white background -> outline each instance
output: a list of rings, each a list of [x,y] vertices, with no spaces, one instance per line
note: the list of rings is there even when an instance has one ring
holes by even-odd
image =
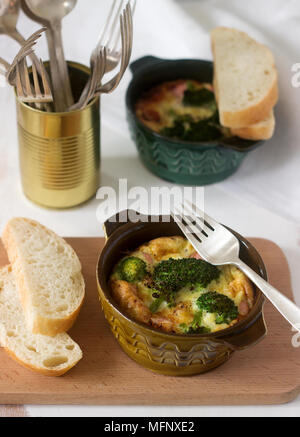
[[[296,302],[300,305],[299,274],[300,250],[299,199],[296,195],[299,191],[299,173],[289,171],[285,166],[294,162],[299,155],[295,132],[300,133],[299,124],[293,123],[293,135],[287,135],[280,147],[289,151],[284,160],[279,149],[278,138],[266,144],[264,151],[248,157],[236,175],[227,182],[207,187],[205,191],[205,206],[209,214],[246,236],[268,238],[277,243],[283,250],[290,265]],[[197,56],[205,58],[211,58],[207,31],[217,24],[233,25],[253,32],[255,37],[270,38],[272,26],[272,12],[277,21],[285,19],[299,25],[300,2],[272,0],[245,2],[234,0],[177,0],[180,9],[171,10],[171,0],[140,0],[136,15],[136,29],[133,59],[144,54],[154,54],[164,57],[186,57]],[[0,88],[0,199],[1,203],[0,224],[1,230],[9,217],[20,215],[35,218],[64,236],[103,236],[101,225],[96,218],[96,212],[99,202],[95,199],[83,206],[66,211],[53,211],[40,208],[26,200],[21,191],[18,167],[18,155],[13,91],[8,88]],[[102,104],[103,121],[102,138],[102,170],[101,185],[117,187],[119,178],[127,178],[130,186],[164,186],[168,184],[152,175],[143,167],[137,156],[135,147],[130,138],[125,120],[124,93],[131,76],[128,71],[121,87],[112,95],[104,98]],[[156,416],[269,415],[300,415],[300,397],[292,403],[282,406],[215,407],[110,407],[26,406],[27,413],[36,416],[52,415],[121,416]],[[67,58],[88,63],[89,56],[107,12],[107,0],[79,0],[77,8],[64,22],[64,35]],[[277,170],[288,195],[287,186],[295,193],[293,206],[281,196],[282,207],[265,195],[269,191],[274,196],[274,175]],[[192,24],[202,30],[203,37],[199,42],[199,53],[194,53],[198,42],[191,36],[192,46],[185,45],[186,39],[174,45],[176,29],[184,28],[185,34]],[[18,47],[5,37],[0,37],[0,56],[11,60]],[[27,36],[37,27],[21,16],[18,27]],[[287,84],[289,80],[291,62],[300,62],[300,57],[291,54],[289,64],[284,64]],[[172,30],[167,35],[159,24],[163,18]],[[285,103],[285,113],[294,111],[283,94],[281,98]],[[296,41],[286,32],[286,49],[282,55],[286,57],[288,50],[287,40],[291,37],[290,46]],[[271,39],[270,44],[274,44],[278,54],[280,37],[277,33],[275,42]],[[39,54],[47,58],[46,49],[41,42]],[[256,17],[266,21],[266,29],[261,23],[256,25]],[[273,156],[277,155],[277,165],[269,165]],[[285,126],[280,123],[281,132],[286,132],[290,125]],[[211,18],[210,7],[216,7],[216,14]],[[282,158],[283,170],[279,165]],[[293,90],[293,100],[297,90]]]

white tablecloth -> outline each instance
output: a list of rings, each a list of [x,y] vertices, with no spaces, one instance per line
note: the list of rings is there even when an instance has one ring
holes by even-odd
[[[274,139],[249,155],[236,175],[225,182],[205,188],[205,203],[208,213],[245,235],[272,239],[283,248],[290,264],[296,300],[300,304],[299,284],[300,280],[299,263],[300,258],[299,205],[299,179],[300,157],[298,139],[300,132],[299,123],[297,119],[300,99],[300,89],[293,89],[291,85],[291,65],[299,61],[298,46],[300,39],[299,15],[300,7],[298,0],[254,0],[248,2],[237,0],[139,0],[135,18],[135,39],[133,59],[148,54],[170,58],[195,57],[207,59],[211,57],[208,31],[217,25],[233,26],[246,31],[259,40],[268,44],[274,52],[280,75],[281,98],[277,110],[278,128]],[[8,218],[17,215],[32,217],[51,227],[61,235],[72,236],[89,236],[102,235],[101,225],[96,218],[96,210],[99,203],[96,199],[85,205],[68,211],[53,211],[40,208],[27,201],[22,194],[19,179],[17,141],[13,91],[8,88],[0,88],[0,205],[0,230]],[[117,186],[119,177],[127,178],[130,186],[143,186],[147,188],[165,185],[163,181],[150,174],[142,165],[137,157],[135,147],[130,139],[125,119],[124,94],[131,75],[128,71],[121,85],[115,93],[103,98],[102,107],[103,124],[102,141],[102,186]],[[131,415],[162,416],[191,415],[201,416],[222,415],[299,415],[300,404],[299,400],[285,406],[245,407],[158,407],[56,407],[26,406],[27,414],[38,415]],[[77,9],[64,20],[64,39],[68,58],[87,63],[97,36],[108,10],[108,0],[79,0]],[[0,56],[11,60],[17,48],[16,44],[0,36]],[[22,16],[17,26],[27,37],[37,26]],[[39,54],[47,58],[45,42],[39,44]]]

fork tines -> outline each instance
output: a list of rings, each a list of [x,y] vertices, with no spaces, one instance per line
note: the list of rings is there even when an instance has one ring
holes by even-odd
[[[121,55],[121,64],[119,72],[108,82],[100,87],[97,91],[97,93],[110,93],[116,89],[120,82],[126,70],[129,63],[132,51],[133,37],[133,28],[132,15],[130,3],[128,1],[126,7],[123,11],[120,17],[120,25],[122,46]]]
[[[42,61],[40,59],[39,63],[33,62],[32,66],[33,88],[31,83],[26,60],[26,56],[16,64],[16,88],[18,97],[22,102],[31,103],[37,103],[52,102],[53,98],[52,94],[47,78],[46,70]],[[40,72],[41,84],[40,83],[38,75],[37,70]]]
[[[123,8],[129,5],[131,6],[132,13],[134,13],[136,6],[136,0],[130,1],[125,2],[125,0],[114,0],[110,9],[106,23],[104,29],[100,38],[97,45],[98,47],[101,45],[106,45],[107,47],[112,46],[111,50],[115,51],[117,47],[120,40],[120,30],[118,26],[119,17]]]
[[[176,207],[173,209],[176,215],[172,214],[173,217],[177,224],[184,223],[191,233],[197,233],[201,232],[206,236],[208,235],[206,234],[214,229],[208,226],[204,220],[204,213],[195,206],[194,204],[190,203],[191,207],[186,203],[180,205],[180,208]]]
[[[200,254],[205,258],[207,254],[202,244],[207,239],[214,234],[215,230],[219,224],[212,219],[189,200],[185,200],[184,204],[180,205],[182,208],[175,207],[174,212],[170,212],[176,223],[186,237],[198,252]]]

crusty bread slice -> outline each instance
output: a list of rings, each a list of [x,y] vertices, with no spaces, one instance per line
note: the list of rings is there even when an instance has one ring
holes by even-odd
[[[273,136],[275,128],[275,119],[273,110],[270,116],[264,120],[260,122],[250,126],[242,128],[231,128],[232,134],[241,138],[255,141],[258,140],[268,140]]]
[[[61,238],[38,222],[24,218],[14,218],[8,222],[3,232],[2,238],[16,279],[17,288],[19,293],[28,329],[33,333],[53,336],[59,333],[67,331],[73,324],[80,310],[84,297],[85,284],[81,271],[81,264],[74,250]]]
[[[23,312],[16,287],[15,279],[10,265],[0,269],[0,345],[5,348],[6,352],[20,364],[30,369],[48,376],[59,376],[65,373],[78,363],[82,357],[82,353],[78,345],[72,340],[68,334],[62,333],[54,337],[50,337],[38,334],[32,334],[27,330]]]
[[[266,119],[277,102],[278,96],[277,69],[276,71],[274,58],[270,50],[265,46],[256,42],[245,33],[233,29],[222,27],[218,27],[212,31],[211,35],[215,72],[216,76],[215,81],[215,87],[217,91],[220,116],[220,121],[223,126],[233,128],[237,128],[244,127],[258,123]]]
[[[231,132],[232,134],[241,138],[254,141],[261,140],[268,140],[273,136],[275,128],[275,118],[273,108],[268,117],[264,120],[255,124],[246,127],[240,128],[231,128]],[[213,82],[214,92],[217,103],[219,98],[218,87],[217,76],[215,72]]]

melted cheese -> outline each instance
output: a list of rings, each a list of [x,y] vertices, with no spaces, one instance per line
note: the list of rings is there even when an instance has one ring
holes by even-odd
[[[148,127],[156,132],[160,132],[163,128],[173,126],[175,118],[179,116],[190,115],[194,121],[200,121],[208,118],[212,116],[215,110],[204,105],[202,106],[187,106],[182,103],[182,95],[177,95],[171,87],[181,86],[183,81],[179,80],[178,81],[164,82],[153,89],[155,95],[154,96],[150,94],[140,98],[136,105],[136,114],[141,121]],[[190,84],[196,90],[204,88],[209,89],[211,92],[213,90],[212,85],[208,83],[203,83],[193,80],[184,81]],[[149,119],[144,115],[153,113],[154,111],[159,118],[157,119]]]
[[[233,266],[221,266],[219,279],[213,281],[205,288],[194,286],[187,286],[178,291],[175,298],[175,305],[171,307],[166,302],[162,302],[154,315],[160,317],[167,319],[172,322],[173,332],[183,332],[182,325],[191,325],[196,314],[200,312],[196,302],[200,295],[209,291],[214,291],[223,294],[232,299],[238,308],[242,301],[247,303],[249,309],[252,307],[254,298],[253,293],[253,289],[248,279],[240,270]],[[172,258],[176,259],[185,258],[189,258],[195,254],[195,250],[187,240],[181,237],[164,237],[153,240],[134,251],[130,255],[139,257],[147,263],[148,271],[153,271],[154,266],[161,261]],[[149,310],[156,299],[153,295],[153,290],[148,287],[142,280],[136,284],[139,298],[143,301],[144,304]],[[216,324],[216,315],[203,311],[201,325],[209,329],[213,332],[227,328],[229,325],[225,324]],[[238,320],[233,320],[230,325],[235,324]],[[116,273],[112,276],[116,278]]]

